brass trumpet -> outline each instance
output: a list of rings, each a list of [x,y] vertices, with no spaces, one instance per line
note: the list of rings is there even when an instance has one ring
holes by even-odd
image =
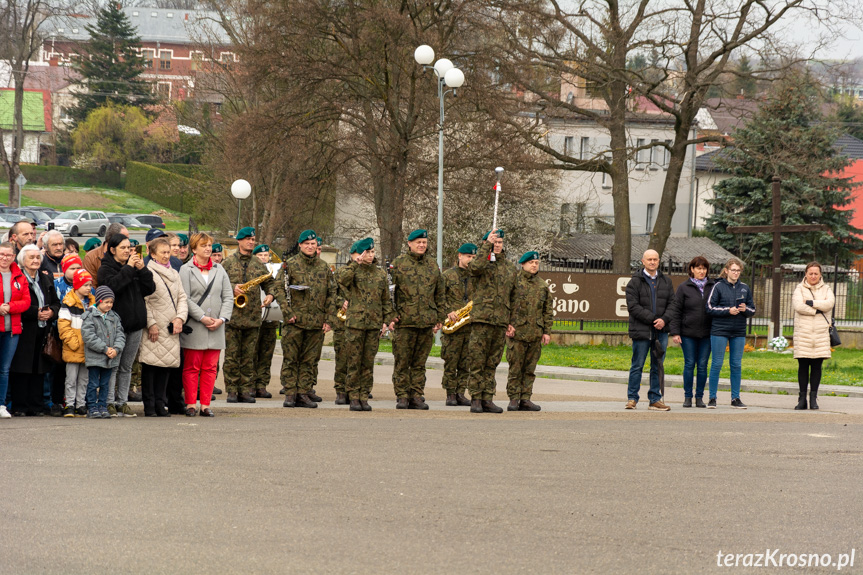
[[[342,308],[340,307],[337,313],[337,318],[342,322],[346,321],[347,317],[346,311]]]
[[[471,322],[470,313],[472,309],[473,302],[469,301],[466,305],[455,312],[459,318],[455,322],[451,322],[448,317],[444,322],[442,329],[443,333],[447,334],[451,334],[463,327]]]
[[[244,308],[248,302],[248,293],[251,288],[261,284],[268,279],[272,278],[272,274],[268,273],[260,276],[250,281],[238,286],[243,293],[235,297],[234,304],[237,308]]]

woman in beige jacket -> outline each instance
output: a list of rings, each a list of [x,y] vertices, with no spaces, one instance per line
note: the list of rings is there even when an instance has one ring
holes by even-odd
[[[180,335],[188,315],[186,294],[183,290],[179,274],[170,265],[171,246],[166,238],[157,238],[148,244],[151,260],[147,266],[153,275],[156,291],[145,298],[147,313],[147,333],[141,344],[139,360],[142,367],[142,394],[146,416],[170,416],[166,408],[167,399],[166,390],[171,368],[177,368],[180,364]]]
[[[817,262],[812,262],[807,265],[803,281],[796,287],[792,300],[794,311],[794,356],[798,361],[799,398],[796,410],[807,410],[807,387],[809,387],[809,409],[818,409],[816,398],[821,378],[823,360],[831,357],[829,329],[832,319],[832,312],[834,305],[834,295],[828,285],[822,280],[821,265]]]

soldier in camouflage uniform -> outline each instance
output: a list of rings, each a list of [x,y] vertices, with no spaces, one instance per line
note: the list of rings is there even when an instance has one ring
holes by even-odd
[[[224,368],[224,380],[229,403],[255,403],[254,390],[255,357],[258,334],[262,320],[261,289],[267,294],[262,305],[267,306],[276,298],[284,310],[284,294],[280,292],[275,280],[271,276],[260,284],[251,288],[247,294],[247,305],[242,308],[234,307],[231,319],[227,324],[225,333],[226,343]],[[222,264],[234,288],[235,297],[242,293],[239,285],[269,274],[269,270],[252,254],[255,243],[255,230],[251,226],[240,229],[237,236],[239,250],[224,260]]]
[[[318,404],[308,397],[315,383],[316,366],[320,359],[324,336],[335,320],[336,307],[336,287],[329,266],[318,257],[316,235],[313,230],[304,230],[298,238],[300,253],[287,260],[276,278],[279,287],[289,293],[288,303],[283,308],[284,325],[281,340],[283,355],[281,382],[285,392],[284,407],[316,408]]]
[[[317,243],[316,255],[320,258],[323,248],[322,246],[323,242],[319,234],[316,239]],[[316,402],[322,402],[322,398],[316,394],[314,387],[308,393],[310,399]],[[318,377],[319,361],[314,364],[313,377],[313,381],[317,383]],[[334,269],[330,268],[337,295],[338,295],[338,286],[335,279]],[[331,323],[331,329],[335,329],[335,326]],[[334,319],[335,324],[340,323]]]
[[[255,398],[271,398],[272,394],[266,390],[271,378],[271,366],[277,338],[277,331],[279,327],[279,321],[262,321],[258,336],[255,355],[255,372],[253,382]],[[270,252],[268,244],[259,244],[253,250],[253,255],[257,257],[260,262],[266,266],[270,261]]]
[[[468,270],[473,281],[473,304],[468,363],[469,367],[468,390],[471,395],[471,413],[502,413],[503,409],[492,403],[496,387],[495,372],[504,351],[506,330],[509,323],[514,294],[515,266],[506,260],[503,248],[503,229],[487,233],[475,259],[469,263]]]
[[[531,402],[532,389],[535,378],[535,369],[541,354],[542,346],[549,343],[553,320],[552,298],[546,282],[538,276],[539,266],[539,254],[535,251],[529,251],[520,258],[521,269],[516,276],[514,297],[510,323],[507,330],[507,357],[509,365],[507,392],[509,399],[508,411],[540,411],[541,407]]]
[[[394,367],[393,384],[397,399],[396,409],[418,409],[427,410],[428,406],[423,400],[426,379],[425,366],[434,341],[434,333],[439,329],[445,317],[445,290],[442,276],[435,260],[425,254],[429,243],[427,231],[421,229],[412,231],[408,238],[409,253],[398,256],[392,263],[392,276],[395,287],[394,304],[396,318],[390,328],[394,331],[393,342]]]
[[[374,243],[372,238],[366,238],[354,244],[359,256],[341,270],[339,281],[341,292],[348,301],[344,344],[343,348],[348,364],[346,387],[349,397],[351,411],[372,411],[368,401],[373,383],[373,369],[380,338],[394,317],[386,272],[379,268],[375,259]]]
[[[467,386],[468,372],[468,347],[471,327],[469,323],[453,333],[442,335],[441,357],[444,361],[444,371],[442,385],[447,394],[446,406],[469,406],[470,402],[464,395]],[[471,285],[468,265],[476,257],[477,246],[471,243],[464,243],[458,250],[458,265],[443,272],[445,288],[446,311],[450,321],[457,321],[456,312],[471,301]]]
[[[333,337],[333,342],[335,357],[335,365],[334,386],[336,393],[335,405],[344,405],[348,404],[346,385],[348,358],[344,348],[345,333],[346,327],[344,321],[336,319],[333,328],[334,332]],[[337,307],[341,307],[346,310],[347,300],[347,294],[341,286],[340,278],[347,266],[344,266],[336,271],[335,278],[337,285]],[[357,261],[359,255],[356,251],[357,242],[350,246],[350,255],[351,261]]]

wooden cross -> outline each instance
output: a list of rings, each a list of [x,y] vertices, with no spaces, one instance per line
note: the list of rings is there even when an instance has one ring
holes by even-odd
[[[773,232],[773,279],[771,319],[773,323],[773,337],[781,336],[780,309],[782,273],[781,266],[781,233],[790,233],[828,230],[830,226],[817,224],[803,225],[782,225],[781,202],[780,185],[781,181],[777,175],[772,178],[772,224],[757,226],[733,226],[726,228],[729,233],[758,233]]]

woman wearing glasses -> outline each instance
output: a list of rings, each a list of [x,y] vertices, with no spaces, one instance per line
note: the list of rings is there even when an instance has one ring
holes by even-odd
[[[732,407],[740,409],[747,409],[740,398],[741,374],[746,331],[746,319],[755,315],[755,306],[750,287],[739,280],[744,268],[743,262],[736,258],[731,258],[726,263],[719,278],[711,289],[707,304],[707,313],[713,317],[710,331],[712,360],[709,378],[709,396],[708,409],[715,409],[719,376],[727,347],[730,371]]]

